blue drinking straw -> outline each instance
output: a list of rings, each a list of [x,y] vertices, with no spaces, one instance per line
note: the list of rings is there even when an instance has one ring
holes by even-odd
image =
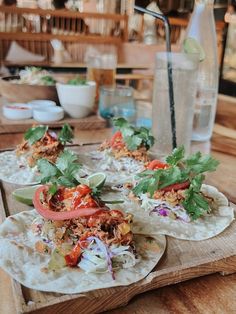
[[[175,115],[174,94],[173,86],[172,65],[171,54],[171,49],[170,32],[171,34],[170,28],[170,24],[168,19],[165,15],[154,12],[136,5],[134,5],[134,9],[141,12],[148,14],[154,17],[163,21],[165,28],[166,40],[167,60],[168,81],[169,89],[169,102],[171,118],[172,143],[172,147],[173,149],[177,147],[176,134],[176,120]]]

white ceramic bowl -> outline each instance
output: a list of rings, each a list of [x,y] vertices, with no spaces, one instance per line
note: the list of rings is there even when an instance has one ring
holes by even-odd
[[[47,108],[37,108],[33,110],[33,117],[36,121],[45,123],[57,121],[63,119],[64,115],[64,111],[61,107],[55,106],[51,106]]]
[[[13,103],[15,104],[11,104],[3,106],[3,114],[7,119],[16,120],[20,120],[27,119],[31,118],[33,113],[31,108],[26,104],[22,103]]]
[[[34,110],[35,109],[43,108],[47,108],[52,106],[56,106],[56,102],[49,100],[33,100],[29,102],[28,101],[28,105]]]
[[[96,83],[91,81],[84,85],[73,85],[57,83],[56,84],[57,91],[59,99],[61,105],[64,109],[71,117],[76,118],[82,118],[88,116],[91,111],[94,105],[96,92]]]

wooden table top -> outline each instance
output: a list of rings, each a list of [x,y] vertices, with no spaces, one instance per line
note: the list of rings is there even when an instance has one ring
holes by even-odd
[[[127,306],[107,312],[112,314],[141,313],[139,314],[164,313],[198,314],[225,313],[236,313],[236,274],[224,276],[218,274],[214,274],[203,277],[194,279],[170,286],[165,287],[136,296],[131,300]],[[216,120],[217,122],[211,146],[213,156],[218,159],[221,163],[217,172],[210,174],[207,178],[208,183],[214,185],[227,195],[230,201],[236,203],[236,125],[235,121],[236,113],[236,100],[229,99],[226,97],[220,97]],[[0,293],[1,297],[0,308],[0,313],[15,314],[16,312],[14,305],[10,277],[0,269]],[[77,130],[76,137],[78,143],[89,143],[93,138],[93,143],[99,142],[110,134],[110,130],[105,129],[91,132],[83,130]],[[6,133],[5,138],[1,138],[1,148],[13,146],[18,142],[21,135],[7,135]]]

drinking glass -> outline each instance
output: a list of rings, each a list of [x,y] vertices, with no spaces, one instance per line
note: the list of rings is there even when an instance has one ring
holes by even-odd
[[[134,101],[133,96],[133,87],[118,85],[114,87],[108,86],[103,86],[100,88],[99,109],[99,114],[110,123],[110,119],[114,117],[122,117],[129,121],[129,122],[134,124],[136,119],[136,110]]]
[[[88,56],[87,61],[87,80],[96,82],[96,101],[98,101],[99,97],[99,88],[104,85],[109,86],[115,86],[115,78],[117,62],[117,55],[114,53],[105,53],[103,54]]]
[[[169,101],[168,62],[172,70],[175,116],[175,126],[177,146],[184,145],[186,154],[190,153],[191,134],[193,125],[194,101],[196,95],[197,79],[197,73],[199,58],[198,54],[173,53],[161,52],[156,54],[156,63],[154,84],[153,97],[152,127],[152,131],[156,140],[153,151],[155,153],[160,157],[170,154],[173,148],[172,143],[172,135],[171,115]]]

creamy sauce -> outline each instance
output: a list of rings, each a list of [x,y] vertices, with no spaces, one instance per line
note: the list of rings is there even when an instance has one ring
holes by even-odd
[[[6,152],[0,153],[0,179],[7,182],[12,183],[24,185],[28,185],[36,183],[40,182],[39,181],[37,177],[38,176],[37,171],[37,167],[32,167],[32,168],[28,166],[26,156],[19,156],[21,157],[16,156],[15,151],[10,151]]]

